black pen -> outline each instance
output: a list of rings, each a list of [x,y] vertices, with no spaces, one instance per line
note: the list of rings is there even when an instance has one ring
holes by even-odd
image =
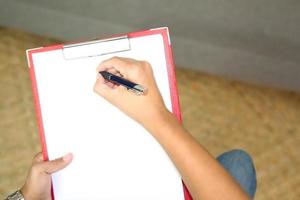
[[[144,87],[138,84],[132,82],[123,78],[110,73],[106,71],[102,71],[98,72],[103,76],[104,79],[118,85],[120,85],[124,87],[128,90],[132,91],[136,94],[138,95],[145,94],[145,90]]]

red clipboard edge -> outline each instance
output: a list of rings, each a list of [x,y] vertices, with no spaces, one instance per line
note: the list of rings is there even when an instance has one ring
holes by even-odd
[[[37,119],[39,136],[42,149],[43,158],[45,161],[48,160],[48,155],[45,137],[44,132],[43,122],[42,117],[40,106],[40,104],[38,92],[36,79],[35,74],[34,65],[33,63],[32,54],[36,51],[40,49],[35,49],[33,50],[28,50],[27,53],[29,69],[30,76],[32,89],[32,92],[34,100],[35,110]]]
[[[169,34],[169,30],[168,27],[163,27],[161,28],[153,29],[135,32],[131,32],[127,34],[127,38],[132,38],[146,36],[148,35],[161,34],[162,38],[163,38],[164,48],[166,56],[166,64],[168,73],[168,77],[170,89],[170,93],[172,105],[172,109],[173,113],[176,117],[180,123],[182,123],[182,119],[180,107],[178,91],[175,72],[175,68],[173,60],[173,56]],[[42,147],[43,157],[45,161],[49,159],[48,155],[47,146],[45,138],[43,123],[40,105],[38,92],[33,61],[32,56],[34,53],[38,53],[61,49],[62,49],[64,45],[60,44],[56,45],[27,50],[27,54],[29,69],[30,76],[32,85],[32,91],[35,105],[35,109],[37,118],[40,140]],[[183,189],[185,200],[193,200],[188,190],[183,181],[182,180],[183,185]],[[120,34],[118,35],[114,35],[111,37],[119,37],[125,34]],[[52,199],[54,199],[53,189],[51,189]]]
[[[170,90],[171,100],[172,104],[172,108],[173,114],[177,117],[178,121],[182,124],[182,117],[181,113],[179,97],[175,71],[175,67],[173,57],[172,49],[169,35],[169,31],[167,27],[161,29],[157,29],[155,30],[160,30],[163,38],[165,50],[166,58],[167,64],[166,62],[167,67],[168,75]],[[192,197],[183,181],[182,181],[185,200],[192,200]]]

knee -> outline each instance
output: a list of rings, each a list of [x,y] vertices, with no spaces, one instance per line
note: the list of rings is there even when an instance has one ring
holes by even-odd
[[[256,184],[257,186],[256,177],[256,173],[253,161],[251,157],[248,153],[243,150],[237,149],[235,149],[224,153],[216,159],[220,162],[220,163],[231,175],[241,186],[253,199],[256,189]]]
[[[241,149],[236,149],[229,151],[224,154],[226,155],[230,155],[230,157],[234,160],[244,162],[253,163],[251,156],[245,151]]]
[[[224,153],[217,158],[217,160],[226,165],[231,163],[232,164],[243,166],[247,166],[249,168],[254,168],[254,166],[253,161],[251,157],[246,151],[239,149],[235,149]]]

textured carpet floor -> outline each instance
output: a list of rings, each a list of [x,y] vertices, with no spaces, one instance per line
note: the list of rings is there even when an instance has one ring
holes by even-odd
[[[255,86],[187,70],[178,68],[176,72],[183,116],[184,124],[194,137],[216,156],[222,152],[234,148],[242,148],[249,152],[253,157],[257,169],[258,187],[256,199],[300,199],[300,94]],[[34,109],[29,76],[25,55],[25,49],[56,43],[55,40],[37,36],[20,31],[0,27],[0,199],[3,199],[5,195],[21,186],[24,180],[33,155],[40,150],[35,113]]]

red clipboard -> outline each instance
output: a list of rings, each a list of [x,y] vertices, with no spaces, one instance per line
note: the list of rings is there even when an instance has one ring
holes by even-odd
[[[173,113],[177,118],[180,123],[182,123],[178,93],[176,81],[172,51],[168,28],[165,27],[135,32],[119,35],[115,35],[105,39],[115,38],[126,37],[130,39],[135,38],[146,36],[155,35],[161,35],[163,39],[164,50],[165,54],[166,62],[168,77],[169,87]],[[66,45],[61,45],[57,45],[27,50],[27,55],[30,75],[32,84],[32,88],[34,99],[37,118],[38,122],[38,126],[40,141],[42,145],[42,149],[44,160],[48,160],[49,159],[46,139],[45,136],[43,118],[41,110],[40,100],[37,79],[35,69],[35,64],[33,56],[41,53],[64,49]],[[182,181],[183,187],[183,191],[185,200],[192,200],[192,198],[183,182]],[[77,42],[76,43],[66,44],[70,46],[80,44],[82,44]]]

